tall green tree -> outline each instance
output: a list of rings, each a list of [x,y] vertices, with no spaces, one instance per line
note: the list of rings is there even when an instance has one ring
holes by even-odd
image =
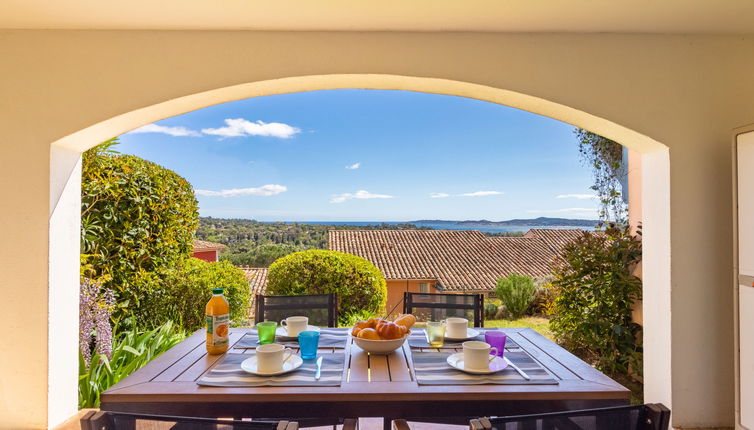
[[[135,156],[119,154],[113,147],[118,143],[117,139],[112,139],[85,152],[83,156],[82,173],[81,244],[84,275],[102,281],[103,286],[116,292],[118,296],[119,314],[127,307],[138,307],[138,303],[144,292],[138,290],[148,283],[140,281],[160,268],[172,266],[190,256],[193,235],[198,225],[198,204],[191,186],[187,180],[170,170]]]

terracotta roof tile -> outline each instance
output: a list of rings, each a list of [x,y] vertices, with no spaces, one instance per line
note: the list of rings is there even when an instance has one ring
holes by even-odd
[[[226,245],[221,244],[212,242],[194,239],[193,242],[193,252],[204,251],[218,250],[226,248]]]
[[[252,300],[256,294],[265,294],[266,290],[268,269],[266,268],[257,268],[246,266],[237,266],[244,271],[246,277],[250,284],[250,289],[252,296]]]
[[[526,274],[536,278],[549,275],[564,243],[577,237],[581,230],[559,230],[559,234],[538,233],[541,229],[522,237],[488,237],[478,231],[430,230],[330,230],[328,237],[330,249],[349,253],[363,257],[375,264],[383,273],[386,279],[436,279],[443,289],[451,291],[489,291],[494,289],[497,278],[513,273]]]

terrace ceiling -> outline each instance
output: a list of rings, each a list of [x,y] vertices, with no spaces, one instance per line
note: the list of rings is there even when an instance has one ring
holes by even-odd
[[[118,2],[110,0],[3,0],[0,4],[0,28],[34,29],[105,29],[248,30],[377,31],[478,31],[501,32],[575,32],[747,34],[754,33],[754,1],[738,0],[695,1],[683,0],[618,0],[606,1],[584,0],[479,0],[474,1],[452,0],[333,0],[327,1],[305,0],[280,0],[263,2],[251,0],[131,0]]]

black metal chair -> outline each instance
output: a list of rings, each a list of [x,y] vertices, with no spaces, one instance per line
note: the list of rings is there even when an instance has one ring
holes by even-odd
[[[646,404],[646,405],[614,407],[584,410],[528,415],[476,419],[470,421],[470,429],[475,430],[597,430],[668,430],[670,420],[670,410],[661,404]]]
[[[331,294],[309,295],[272,296],[257,294],[255,302],[255,318],[256,322],[267,321],[274,321],[278,322],[290,316],[308,316],[310,325],[321,326],[336,327],[338,318],[337,309],[338,305],[336,293]]]
[[[484,294],[453,294],[431,293],[421,293],[405,292],[403,301],[404,305],[403,313],[410,313],[415,315],[418,321],[439,321],[451,317],[461,317],[473,322],[473,327],[484,327]]]
[[[297,422],[289,421],[254,421],[224,420],[208,418],[201,418],[121,413],[105,411],[91,411],[80,420],[81,430],[228,430],[297,430],[299,427]]]

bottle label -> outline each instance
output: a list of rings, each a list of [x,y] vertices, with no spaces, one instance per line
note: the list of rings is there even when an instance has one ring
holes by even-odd
[[[216,347],[217,346],[228,345],[229,323],[229,315],[227,314],[214,316],[212,315],[206,315],[207,334],[211,334],[212,338],[210,346]]]

